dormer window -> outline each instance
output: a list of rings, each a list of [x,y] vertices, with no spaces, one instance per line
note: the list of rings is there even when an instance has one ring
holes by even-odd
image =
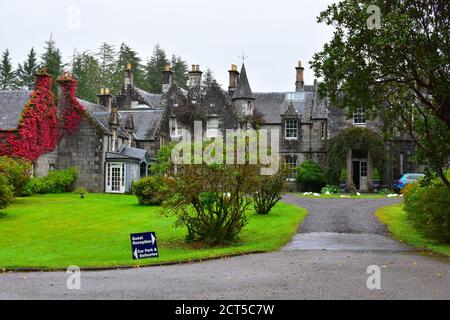
[[[285,122],[285,139],[288,140],[297,140],[298,136],[298,120],[296,119],[286,119]]]
[[[179,138],[181,135],[181,126],[178,122],[176,118],[177,117],[172,116],[170,119],[170,137],[173,138]]]
[[[357,110],[353,115],[353,123],[358,125],[362,125],[366,124],[365,113],[363,108],[357,108]]]

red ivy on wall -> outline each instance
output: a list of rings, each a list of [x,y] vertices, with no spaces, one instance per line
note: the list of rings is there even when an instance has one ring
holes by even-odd
[[[82,120],[85,110],[75,97],[77,82],[71,76],[65,75],[61,76],[57,81],[60,86],[65,100],[61,102],[63,109],[60,120],[58,120],[57,108],[52,90],[52,80],[50,75],[44,71],[42,71],[36,75],[35,88],[22,112],[17,129],[7,131],[0,134],[0,155],[5,155],[24,158],[33,161],[43,154],[53,151],[57,145],[59,137],[66,134],[73,135],[78,128]]]
[[[68,75],[63,75],[58,79],[58,83],[62,90],[64,98],[65,98],[61,121],[62,135],[68,134],[69,135],[73,135],[79,127],[84,115],[85,111],[84,107],[80,104],[75,95],[76,95],[77,81]]]
[[[37,74],[35,84],[35,89],[31,95],[30,99],[25,106],[22,112],[17,129],[0,134],[0,154],[24,158],[34,162],[40,155],[53,151],[58,141],[59,131],[59,123],[57,115],[57,110],[54,101],[54,96],[51,90],[52,86],[51,76],[44,71]]]

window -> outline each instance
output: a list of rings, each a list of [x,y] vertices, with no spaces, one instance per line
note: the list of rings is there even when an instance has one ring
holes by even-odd
[[[286,119],[285,122],[285,138],[289,140],[296,140],[298,137],[298,123],[297,119]]]
[[[181,135],[181,126],[178,122],[176,118],[177,117],[171,117],[170,120],[170,137],[173,138],[179,138]]]
[[[219,133],[219,119],[215,117],[213,118],[208,119],[207,124],[207,130],[206,134],[208,138],[214,138],[218,137]]]
[[[326,140],[327,136],[327,124],[326,122],[322,122],[321,125],[321,140]]]
[[[363,177],[367,177],[367,162],[363,161],[361,161],[360,170],[360,176]]]
[[[252,115],[253,113],[252,101],[247,101],[247,104],[245,108],[245,115]]]
[[[353,116],[353,120],[354,124],[366,124],[366,122],[364,110],[363,108],[357,108],[357,110],[354,114]]]
[[[296,178],[296,169],[295,169],[297,165],[297,157],[293,156],[287,156],[285,159],[286,166],[287,165],[292,167],[292,171],[288,178],[290,180],[295,180]]]

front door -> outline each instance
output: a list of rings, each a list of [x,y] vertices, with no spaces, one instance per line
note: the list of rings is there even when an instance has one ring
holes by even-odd
[[[368,190],[367,183],[367,160],[363,159],[365,160],[354,160],[353,163],[353,181],[357,190],[362,191],[366,191]]]
[[[108,193],[125,193],[125,163],[107,163],[106,192]]]

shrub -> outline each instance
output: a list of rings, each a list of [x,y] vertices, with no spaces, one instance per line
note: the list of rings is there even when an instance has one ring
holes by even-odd
[[[327,185],[321,189],[321,193],[325,194],[329,193],[330,194],[335,194],[340,193],[340,189],[339,186],[329,185]]]
[[[287,166],[282,166],[276,174],[269,176],[259,176],[260,181],[258,184],[260,189],[253,193],[253,202],[255,210],[258,214],[268,214],[281,198],[282,194],[286,187],[287,183],[287,179],[291,172],[291,167]]]
[[[0,159],[0,174],[5,176],[8,180],[11,186],[15,196],[21,196],[27,183],[28,183],[30,179],[31,167],[31,163],[27,160],[19,158],[10,158],[3,155]]]
[[[297,167],[297,181],[303,184],[303,185],[307,191],[319,191],[324,183],[324,174],[322,170],[318,164],[311,160],[307,160]]]
[[[407,185],[403,190],[404,198],[404,207],[407,219],[415,228],[423,233],[427,237],[448,243],[450,243],[450,190],[444,184],[441,179],[437,178],[431,181],[429,185],[421,186],[419,182]]]
[[[78,174],[77,169],[73,167],[63,170],[53,170],[45,177],[35,177],[30,180],[26,186],[24,192],[25,195],[40,194],[69,192],[73,190]]]
[[[247,195],[255,193],[258,189],[260,171],[258,166],[254,165],[178,165],[174,178],[168,181],[168,198],[163,203],[165,213],[175,215],[177,219],[176,226],[187,228],[188,233],[186,238],[187,242],[200,241],[215,245],[237,240],[240,232],[247,223],[246,213],[253,200]]]
[[[161,180],[162,178],[154,176],[149,176],[141,179],[133,183],[132,188],[132,192],[138,199],[139,204],[152,206],[156,205],[160,205],[164,199],[164,187]]]
[[[0,175],[0,209],[6,208],[11,202],[12,201],[14,197],[13,188],[10,184],[6,176]]]

